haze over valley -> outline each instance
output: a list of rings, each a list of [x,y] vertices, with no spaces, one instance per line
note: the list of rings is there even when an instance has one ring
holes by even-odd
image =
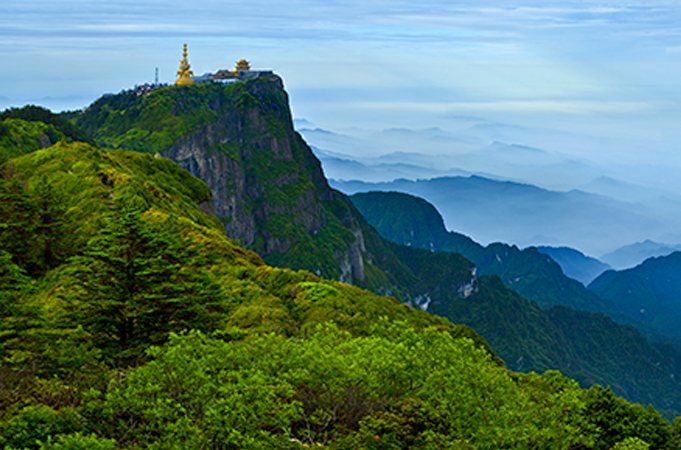
[[[0,57],[4,68],[0,94],[0,448],[37,450],[236,449],[508,449],[677,450],[681,448],[681,163],[679,127],[681,120],[681,6],[672,0],[601,2],[595,0],[365,1],[109,0],[3,0],[0,10]]]
[[[451,132],[438,128],[422,129],[390,129],[375,131],[352,129],[339,133],[314,127],[312,121],[299,120],[295,124],[320,159],[326,174],[340,190],[349,193],[372,190],[397,190],[422,196],[434,203],[443,214],[449,229],[465,233],[484,243],[507,242],[521,246],[544,245],[574,247],[598,258],[621,247],[648,240],[673,244],[681,241],[681,197],[674,190],[681,187],[675,177],[676,167],[627,166],[621,163],[609,163],[573,157],[566,154],[518,143],[505,143],[497,138],[519,143],[536,136],[532,131],[516,127],[486,124],[466,119],[466,126]],[[592,145],[586,137],[570,136],[575,143],[582,139],[584,145]],[[546,145],[550,147],[551,133],[546,133]],[[560,141],[561,135],[554,132],[556,140]]]

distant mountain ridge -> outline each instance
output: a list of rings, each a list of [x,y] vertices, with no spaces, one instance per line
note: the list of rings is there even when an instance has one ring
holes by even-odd
[[[676,359],[677,351],[663,346],[651,346],[641,334],[632,327],[619,325],[603,314],[579,311],[559,305],[566,304],[587,309],[612,310],[612,306],[592,295],[578,281],[567,278],[552,259],[533,248],[523,250],[503,244],[494,244],[484,247],[464,235],[446,231],[442,218],[433,206],[421,198],[397,192],[371,192],[354,194],[351,199],[366,218],[385,237],[395,242],[424,249],[436,258],[443,258],[451,251],[460,252],[475,262],[479,273],[495,274],[502,278],[481,278],[478,285],[486,287],[484,296],[473,293],[466,301],[430,302],[425,305],[428,311],[468,324],[483,335],[511,367],[521,370],[556,367],[587,384],[604,376],[613,387],[626,390],[634,387],[623,379],[610,378],[609,373],[625,373],[637,379],[647,379],[650,375],[647,371]],[[657,372],[663,384],[667,383],[670,372]],[[514,290],[541,304],[545,309],[517,294]],[[423,264],[423,259],[411,262],[416,265]],[[611,364],[617,365],[620,369],[613,369]]]
[[[525,330],[531,338],[527,342],[518,330],[522,324],[503,320],[513,312],[546,318],[541,308],[518,295],[495,278],[478,274],[472,262],[456,253],[435,253],[386,242],[365,220],[346,196],[330,188],[312,151],[293,129],[286,93],[280,78],[271,76],[225,86],[208,84],[185,88],[166,87],[141,97],[129,92],[103,98],[72,118],[102,145],[164,155],[174,160],[207,183],[212,193],[212,206],[229,234],[262,255],[266,262],[281,267],[309,270],[322,276],[346,281],[398,299],[419,308],[441,312],[456,321],[464,320],[464,311],[481,326],[486,325],[503,350],[502,356],[509,366],[530,370],[563,369],[585,383],[599,382],[612,385],[616,390],[645,403],[654,401],[664,411],[681,410],[681,387],[670,381],[669,374],[681,374],[675,355],[650,346],[635,333],[629,335],[611,321],[597,330],[586,330],[586,337],[597,344],[592,354],[581,354],[570,339],[546,338],[550,323],[536,332],[529,328]],[[632,349],[632,357],[613,360],[602,358],[629,337],[634,341],[624,344]],[[493,252],[489,264],[494,266],[519,251],[503,247],[497,252]],[[348,309],[341,320],[353,321],[354,310]],[[461,309],[461,316],[452,316],[449,308]],[[536,252],[527,258],[549,258]],[[560,268],[554,263],[551,270],[560,273]],[[665,399],[658,392],[672,393]],[[587,291],[587,304],[593,297]],[[485,309],[498,313],[485,315]]]
[[[457,252],[468,258],[476,264],[480,274],[497,275],[509,286],[528,299],[536,302],[543,307],[562,305],[588,311],[601,311],[608,308],[600,298],[590,292],[576,280],[566,277],[558,264],[549,257],[534,248],[521,250],[515,246],[498,243],[483,246],[463,234],[447,231],[442,217],[434,206],[421,198],[407,194],[392,192],[370,192],[351,195],[353,203],[370,223],[387,239],[405,245],[426,249],[437,252]]]
[[[578,250],[566,247],[556,247],[538,246],[537,248],[540,252],[548,255],[560,265],[566,275],[579,281],[586,286],[587,285],[605,271],[610,269],[610,266],[602,262],[595,258],[587,256]]]
[[[642,263],[646,260],[653,257],[666,256],[676,251],[681,251],[681,245],[673,245],[655,242],[650,240],[636,243],[622,247],[602,256],[601,259],[609,264],[618,270],[626,269],[634,267]]]
[[[374,160],[361,162],[346,155],[338,154],[313,147],[311,148],[319,159],[326,175],[338,179],[355,179],[360,173],[364,180],[373,182],[390,181],[402,178],[414,179],[432,176],[434,173],[440,176],[449,175],[470,175],[467,172],[455,169],[447,170],[440,170],[404,161],[395,160],[391,157],[379,157]]]
[[[567,246],[581,249],[591,254],[599,254],[611,249],[615,238],[621,242],[628,242],[642,236],[648,236],[666,225],[644,215],[640,205],[628,204],[601,196],[574,190],[566,192],[550,191],[531,185],[505,181],[500,181],[478,176],[463,177],[446,177],[423,180],[396,180],[392,182],[377,183],[331,180],[332,186],[348,194],[372,191],[398,191],[422,197],[437,207],[444,218],[448,229],[455,230],[484,243],[499,241],[513,243],[521,247],[536,245]]]
[[[648,259],[636,267],[620,271],[611,270],[604,273],[589,285],[589,289],[600,296],[610,300],[614,308],[611,313],[619,318],[648,330],[650,335],[660,340],[670,340],[681,350],[681,330],[678,326],[681,322],[681,252],[674,252],[666,256],[655,257]]]

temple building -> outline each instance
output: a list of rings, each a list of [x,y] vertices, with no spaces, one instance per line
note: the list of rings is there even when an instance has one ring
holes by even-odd
[[[236,62],[234,70],[225,69],[219,70],[213,74],[209,72],[199,76],[195,76],[188,61],[188,51],[186,42],[183,46],[183,52],[176,80],[174,85],[191,85],[209,82],[227,83],[256,78],[262,75],[271,75],[273,71],[264,71],[252,70],[250,62],[245,59],[241,59]]]
[[[241,59],[236,63],[235,72],[237,73],[242,72],[251,71],[251,66],[250,62],[245,59]]]
[[[175,83],[177,85],[192,85],[195,83],[192,77],[193,73],[191,69],[190,65],[188,61],[188,55],[187,44],[185,43],[183,47],[183,56],[177,74],[177,79]]]

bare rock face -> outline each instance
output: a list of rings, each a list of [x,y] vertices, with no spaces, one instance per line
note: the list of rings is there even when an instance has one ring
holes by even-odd
[[[242,84],[239,95],[218,99],[209,106],[219,113],[217,120],[201,126],[184,135],[162,154],[183,166],[191,173],[206,182],[213,194],[213,210],[225,225],[228,235],[260,253],[270,263],[314,270],[322,275],[350,282],[364,279],[364,235],[357,222],[342,204],[348,201],[329,187],[318,161],[302,138],[294,131],[286,93],[280,78],[273,76]],[[314,254],[313,247],[329,248],[326,254]],[[336,204],[341,214],[329,207]]]

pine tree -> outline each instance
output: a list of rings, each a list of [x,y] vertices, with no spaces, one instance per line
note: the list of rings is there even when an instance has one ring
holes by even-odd
[[[196,260],[191,248],[180,238],[176,224],[171,221],[153,226],[142,218],[141,210],[117,203],[100,232],[88,242],[84,255],[75,259],[80,263],[76,275],[80,294],[73,305],[71,318],[96,336],[98,346],[128,357],[138,356],[142,347],[163,342],[169,332],[187,329],[210,329],[215,326],[215,316],[223,307],[221,291]]]
[[[35,213],[35,232],[32,240],[35,248],[33,252],[36,259],[35,265],[41,274],[55,267],[65,260],[68,253],[72,251],[73,243],[71,238],[73,234],[67,229],[66,220],[66,212],[64,208],[64,202],[59,198],[58,191],[54,189],[45,176],[43,176],[31,193],[33,209]]]
[[[11,165],[6,170],[4,179],[0,179],[0,251],[5,251],[12,255],[12,261],[30,274],[36,270],[32,244],[36,225],[35,211],[31,199],[23,182],[14,174]]]

